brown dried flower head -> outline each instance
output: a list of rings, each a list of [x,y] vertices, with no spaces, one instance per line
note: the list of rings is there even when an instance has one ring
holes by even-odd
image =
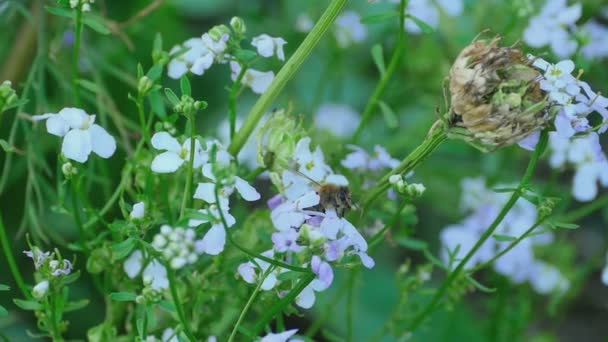
[[[449,72],[449,88],[451,95],[451,106],[449,114],[450,131],[474,143],[480,143],[484,149],[492,150],[515,143],[544,126],[548,119],[545,109],[547,104],[546,97],[538,84],[541,74],[531,66],[529,61],[519,48],[499,46],[500,38],[496,37],[490,40],[478,40],[465,47],[456,59]]]

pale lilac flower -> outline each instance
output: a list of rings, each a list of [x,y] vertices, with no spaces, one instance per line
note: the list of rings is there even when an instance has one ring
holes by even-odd
[[[280,333],[269,333],[260,339],[259,342],[296,342],[296,340],[294,339],[290,339],[291,337],[297,333],[298,329],[293,329]]]
[[[360,115],[349,106],[344,104],[338,104],[328,103],[320,106],[315,115],[314,122],[316,127],[330,132],[337,137],[342,138],[350,137],[356,130],[360,121]]]
[[[312,283],[315,291],[323,291],[331,286],[334,278],[334,274],[330,264],[324,261],[318,256],[312,256],[311,264],[311,268],[313,272],[317,277]]]
[[[40,300],[46,296],[50,286],[50,284],[48,280],[43,280],[35,285],[32,290],[32,296],[36,299]]]
[[[284,61],[285,57],[283,47],[287,42],[283,38],[279,37],[272,37],[266,34],[262,34],[252,39],[251,45],[257,48],[257,51],[260,56],[268,58],[276,55],[279,60]]]
[[[163,333],[161,339],[162,342],[179,342],[178,334],[177,333],[174,329],[170,328],[168,328],[163,331]]]
[[[35,247],[30,251],[24,251],[23,253],[27,256],[31,258],[34,262],[35,269],[39,269],[40,268],[45,264],[46,260],[48,260],[53,257],[53,253],[49,252],[44,252],[39,249]]]
[[[272,265],[267,262],[256,258],[255,262],[259,265],[260,269],[252,262],[242,263],[238,268],[238,272],[245,282],[252,284],[256,284]],[[278,281],[277,277],[281,270],[275,267],[265,278],[260,288],[265,291],[268,291],[272,289],[276,286]],[[274,250],[270,250],[260,254],[269,258],[274,258]]]
[[[62,147],[62,152],[65,157],[82,163],[86,162],[91,152],[93,152],[103,158],[108,158],[112,156],[116,149],[116,143],[113,137],[103,128],[95,123],[95,115],[88,115],[84,110],[77,108],[63,108],[58,114],[50,113],[32,116],[33,121],[46,120],[46,128],[49,133],[63,138]]]
[[[272,239],[274,246],[274,250],[280,253],[291,252],[299,253],[305,248],[297,244],[297,241],[299,237],[299,233],[293,228],[289,228],[289,229],[273,233],[272,235]]]
[[[69,275],[72,271],[73,266],[71,262],[68,260],[64,259],[60,261],[58,260],[52,260],[49,262],[49,266],[51,271],[51,274],[56,277],[59,276],[65,275]]]
[[[365,40],[367,36],[367,27],[361,23],[361,17],[357,12],[350,10],[345,11],[336,19],[335,24],[334,35],[340,48],[346,48],[356,43],[359,43]]]
[[[406,13],[422,21],[434,29],[439,28],[440,9],[444,11],[449,16],[455,17],[460,15],[463,11],[464,5],[462,0],[440,0],[436,2],[428,0],[409,0],[407,6]],[[405,18],[405,28],[409,33],[416,34],[422,33],[422,30],[417,23],[409,18]],[[399,3],[399,0],[391,0],[392,3]]]
[[[364,149],[354,145],[347,145],[347,148],[354,151],[345,156],[345,157],[341,162],[342,166],[349,169],[376,171],[387,169],[392,169],[396,167],[400,164],[400,161],[391,157],[389,153],[380,145],[375,145],[373,154],[371,155],[367,153]]]
[[[230,37],[227,33],[222,35],[219,39],[215,39],[208,33],[204,33],[201,38],[202,44],[213,54],[215,59],[219,62],[223,62],[225,56],[225,52],[228,46],[227,43]]]
[[[144,217],[145,213],[145,203],[143,202],[138,202],[133,205],[132,211],[130,213],[130,218],[133,219],[141,219]]]
[[[144,284],[149,284],[150,287],[155,290],[158,291],[164,290],[169,288],[169,281],[167,277],[167,272],[165,267],[158,261],[154,259],[147,265],[143,272],[142,276]]]
[[[201,38],[191,38],[184,42],[183,44],[174,46],[170,51],[170,55],[177,55],[171,59],[167,67],[169,77],[175,79],[179,79],[189,71],[198,75],[202,75],[204,71],[210,68],[213,63],[214,57],[210,50],[206,47]],[[183,53],[178,54],[181,50]]]
[[[592,60],[603,58],[608,56],[608,28],[595,20],[590,20],[584,24],[581,30],[586,36],[587,43],[580,49],[585,58]]]
[[[128,258],[127,258],[123,264],[123,269],[129,278],[133,279],[140,273],[143,266],[143,253],[139,250],[135,250],[137,251],[132,252]]]
[[[578,3],[568,7],[567,0],[548,0],[539,14],[531,19],[529,24],[524,32],[523,37],[524,41],[530,46],[536,48],[540,48],[549,45],[555,54],[561,58],[565,58],[571,56],[576,50],[578,46],[573,33],[576,29],[575,25],[582,13],[582,5]]]
[[[304,33],[308,33],[312,29],[314,25],[314,21],[310,18],[310,16],[304,13],[302,13],[297,16],[295,27],[296,31]]]
[[[545,295],[555,292],[562,293],[566,292],[570,286],[569,280],[563,276],[561,272],[556,267],[537,260],[532,266],[533,271],[531,272],[530,281],[532,286],[537,293]]]
[[[242,84],[248,86],[254,93],[262,95],[268,88],[274,79],[274,72],[271,71],[265,72],[253,69],[248,69],[242,79]],[[241,65],[238,63],[234,61],[230,62],[231,74],[231,80],[236,81],[242,69]]]
[[[151,144],[155,149],[165,151],[156,156],[152,162],[151,167],[152,171],[158,173],[172,173],[176,171],[186,162],[189,162],[190,158],[190,154],[191,142],[190,138],[186,139],[180,147],[179,141],[166,132],[159,132],[154,134],[151,140]],[[194,154],[193,167],[197,168],[207,161],[208,157],[204,155],[199,141],[195,138],[195,149]]]

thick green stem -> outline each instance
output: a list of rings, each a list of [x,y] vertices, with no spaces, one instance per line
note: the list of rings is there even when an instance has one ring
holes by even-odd
[[[528,184],[532,176],[540,157],[546,148],[548,140],[548,133],[545,129],[541,134],[540,140],[531,158],[526,171],[517,188],[513,193],[496,218],[473,247],[459,263],[455,269],[451,272],[440,288],[436,291],[434,296],[426,306],[412,321],[405,329],[406,332],[412,332],[432,313],[452,284],[460,275],[466,264],[481,247],[493,234],[505,217],[521,196]]]
[[[371,117],[385,91],[387,84],[397,69],[402,59],[403,54],[405,50],[405,37],[404,28],[406,0],[400,0],[400,6],[399,27],[398,38],[396,42],[396,47],[392,55],[388,66],[384,74],[381,75],[381,78],[367,103],[361,118],[361,120],[352,138],[352,143],[356,144]]]
[[[237,155],[265,113],[270,107],[287,83],[295,74],[302,64],[308,57],[314,48],[329,28],[344,7],[348,0],[333,0],[330,4],[321,17],[307,36],[302,43],[281,69],[269,87],[254,105],[247,116],[245,121],[239,131],[234,137],[229,148],[229,152],[235,156]]]
[[[163,262],[166,269],[169,283],[170,290],[173,302],[180,322],[188,339],[192,342],[198,341],[194,335],[190,327],[186,318],[184,310],[181,302],[179,296],[176,285],[176,280],[175,276],[174,271],[170,266],[168,262]]]
[[[75,100],[76,106],[80,106],[80,91],[78,82],[79,78],[79,55],[81,43],[82,27],[82,8],[80,7],[76,9],[75,26],[75,34],[74,51],[73,72],[72,81],[74,90]]]
[[[443,127],[441,122],[437,122],[432,126],[431,130],[423,142],[413,151],[394,169],[385,175],[363,200],[363,208],[364,210],[368,209],[375,200],[390,187],[389,180],[390,176],[398,174],[405,175],[411,171],[440,145],[447,137],[446,131]]]
[[[18,267],[15,261],[11,247],[11,243],[8,239],[6,231],[3,223],[1,213],[0,215],[0,238],[3,251],[12,274],[18,287],[22,293],[25,298],[31,299],[31,295],[26,286],[22,276],[21,275]]]
[[[239,327],[254,301],[256,296],[260,291],[262,285],[267,277],[274,269],[274,267],[270,267],[264,274],[262,278],[258,282],[257,286],[249,298],[238,319],[233,329],[229,338],[228,342],[232,342],[235,337]]]
[[[182,202],[179,217],[183,218],[185,211],[186,207],[192,207],[193,198],[192,195],[192,187],[194,175],[194,169],[195,143],[196,142],[195,135],[196,131],[195,122],[195,114],[193,113],[189,115],[190,133],[190,146],[189,157],[186,182],[184,189]]]
[[[242,80],[245,75],[247,70],[248,70],[248,66],[242,64],[241,70],[230,92],[229,101],[229,113],[230,141],[233,140],[236,129],[236,119],[237,115],[236,102],[237,97],[241,87]]]

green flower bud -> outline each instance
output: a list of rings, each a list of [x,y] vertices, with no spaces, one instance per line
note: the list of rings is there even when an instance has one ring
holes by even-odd
[[[144,96],[147,95],[154,85],[154,81],[152,81],[149,77],[145,76],[144,76],[139,79],[138,86],[138,94],[139,92],[140,96]]]
[[[405,193],[411,197],[414,198],[422,196],[426,189],[426,188],[423,184],[419,183],[412,183],[414,184],[410,184],[405,187]]]
[[[220,24],[222,25],[217,25],[215,26],[208,32],[212,39],[216,42],[220,41],[224,35],[230,35],[230,30],[226,25]]]
[[[167,65],[170,59],[170,56],[168,52],[160,50],[161,51],[153,51],[152,55],[153,63],[156,65]]]
[[[10,107],[18,101],[18,97],[15,91],[12,87],[12,83],[8,80],[3,82],[0,86],[0,112],[4,111],[5,109]]]
[[[513,144],[547,125],[550,116],[546,114],[547,102],[546,95],[540,88],[538,82],[541,76],[520,49],[499,46],[500,37],[489,40],[478,40],[464,48],[455,61],[449,73],[449,88],[451,95],[451,105],[448,120],[453,137],[459,135],[472,142],[478,143],[490,150]]]
[[[292,115],[284,110],[276,110],[267,122],[262,126],[258,133],[258,162],[264,167],[268,168],[273,171],[281,171],[289,166],[289,163],[295,152],[295,148],[298,141],[304,135],[304,131],[296,121]]]
[[[230,24],[234,31],[237,35],[244,35],[246,32],[246,26],[244,21],[242,18],[235,16],[230,20]]]
[[[78,170],[76,167],[75,168],[71,162],[67,162],[63,164],[61,168],[65,178],[67,179],[71,179],[74,176],[78,174]]]

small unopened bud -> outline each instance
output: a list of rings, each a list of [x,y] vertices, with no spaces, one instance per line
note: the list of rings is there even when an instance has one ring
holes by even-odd
[[[402,176],[398,174],[394,174],[389,177],[389,183],[394,185],[398,183],[400,181],[402,181]]]
[[[67,162],[62,165],[62,172],[64,175],[66,179],[70,179],[74,176],[78,174],[78,170],[76,167],[75,168],[71,162]]]
[[[230,34],[230,30],[227,26],[222,24],[223,25],[217,25],[212,28],[209,32],[209,34],[214,41],[218,42],[223,39],[224,36]]]
[[[259,131],[258,136],[258,162],[264,167],[275,170],[284,168],[288,166],[291,159],[295,152],[295,148],[298,141],[304,134],[304,132],[294,118],[294,116],[284,110],[276,110],[269,119]]]
[[[138,295],[137,297],[136,295],[135,302],[138,304],[144,304],[146,301],[146,299],[144,295]]]
[[[457,135],[461,135],[490,149],[494,149],[513,144],[542,128],[547,124],[549,117],[546,113],[547,102],[546,95],[540,88],[538,81],[541,75],[538,70],[531,66],[531,61],[517,48],[499,46],[500,37],[489,40],[478,40],[464,48],[455,61],[449,72],[449,87],[451,95],[451,106],[448,120],[451,126],[464,128],[463,132],[458,131]]]
[[[230,24],[234,31],[237,35],[244,35],[246,32],[246,26],[244,21],[242,18],[235,16],[230,20]]]
[[[152,88],[154,84],[154,83],[149,77],[145,76],[144,76],[139,79],[138,86],[138,92],[141,96],[145,96]]]
[[[156,65],[165,65],[169,62],[170,56],[168,52],[160,50],[161,51],[153,51],[152,55],[153,63]]]
[[[143,218],[145,214],[145,203],[143,202],[139,202],[135,204],[134,204],[131,212],[130,213],[130,218],[134,220],[139,220]]]
[[[405,191],[406,194],[412,197],[418,197],[422,196],[426,189],[426,188],[423,184],[419,183],[414,183],[406,186]]]
[[[34,298],[39,300],[45,297],[49,289],[49,281],[45,280],[44,280],[35,285],[32,290],[32,295]]]
[[[18,99],[17,95],[15,91],[12,87],[12,83],[8,80],[3,82],[0,86],[0,112],[9,107],[13,105]]]
[[[552,212],[556,204],[555,200],[551,199],[545,199],[538,205],[538,210],[540,217],[545,217],[549,216]]]

